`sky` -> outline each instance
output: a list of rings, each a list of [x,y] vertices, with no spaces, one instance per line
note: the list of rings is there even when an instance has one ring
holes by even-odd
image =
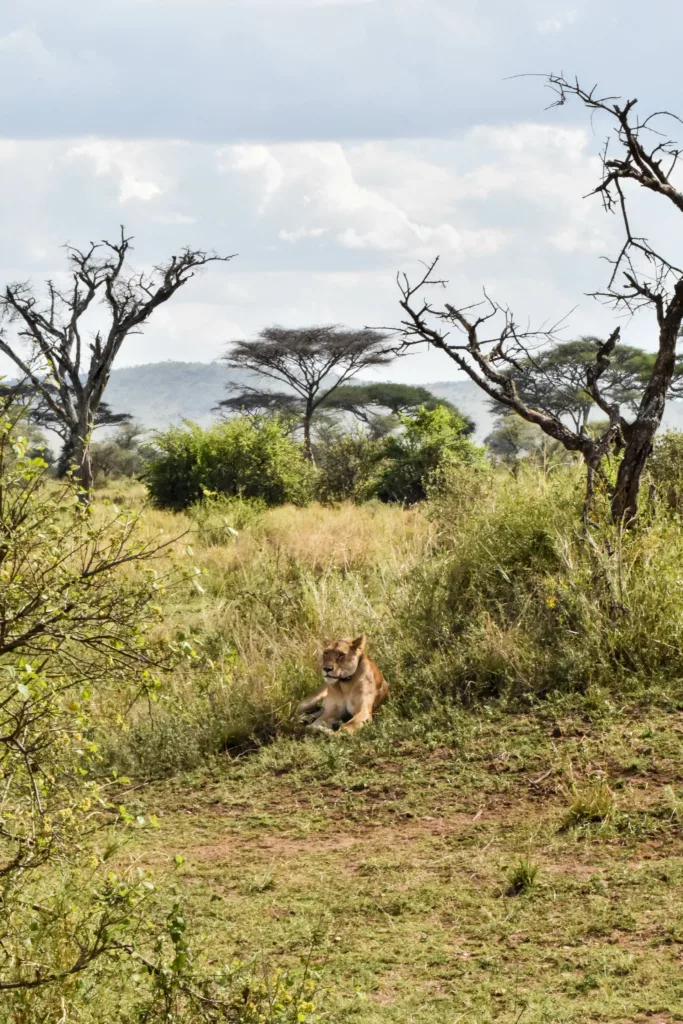
[[[0,282],[57,278],[65,267],[63,245],[115,237],[121,223],[135,239],[131,265],[145,270],[187,244],[236,257],[201,274],[155,314],[142,335],[126,340],[118,366],[170,359],[211,361],[222,354],[231,339],[251,336],[267,324],[342,323],[349,326],[394,326],[400,319],[396,273],[418,274],[421,262],[439,255],[449,284],[443,298],[463,305],[478,301],[483,289],[534,325],[568,315],[566,337],[609,332],[614,315],[585,294],[604,286],[608,269],[603,258],[619,250],[619,223],[586,195],[599,179],[599,153],[609,126],[574,104],[553,110],[541,74],[560,70],[608,93],[637,97],[644,113],[665,107],[683,115],[683,77],[680,73],[683,6],[672,2],[527,0],[262,0],[59,0],[5,0],[0,7]],[[454,364],[443,354],[422,351],[394,364],[382,377],[413,382],[459,379]],[[681,246],[674,218],[634,195],[634,217],[674,250]],[[644,318],[623,325],[625,341],[653,348],[652,322]]]

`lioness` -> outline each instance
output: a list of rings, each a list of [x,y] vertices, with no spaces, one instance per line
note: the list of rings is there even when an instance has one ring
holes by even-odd
[[[321,707],[320,713],[308,727],[330,733],[336,731],[352,733],[371,719],[374,711],[388,695],[389,687],[377,665],[364,654],[366,639],[365,634],[354,640],[339,640],[326,642],[322,657],[323,686],[299,704],[298,710],[300,714],[309,714]]]

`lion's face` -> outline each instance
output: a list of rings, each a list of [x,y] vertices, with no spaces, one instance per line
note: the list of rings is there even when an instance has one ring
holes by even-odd
[[[351,677],[355,672],[362,656],[365,645],[365,634],[354,641],[345,639],[326,642],[322,657],[322,669],[325,679],[330,682]]]

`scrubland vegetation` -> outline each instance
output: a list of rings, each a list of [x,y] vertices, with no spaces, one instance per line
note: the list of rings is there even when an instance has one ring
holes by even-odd
[[[199,571],[191,591],[169,596],[163,618],[192,650],[182,672],[167,683],[153,722],[142,714],[129,756],[148,750],[156,766],[193,768],[207,753],[224,748],[243,748],[289,727],[294,701],[317,682],[316,652],[323,638],[366,631],[393,687],[392,708],[382,716],[426,723],[433,712],[438,722],[443,704],[467,708],[494,701],[518,710],[561,696],[590,701],[595,693],[614,700],[671,700],[683,671],[681,658],[683,538],[677,516],[666,506],[656,506],[641,530],[625,531],[609,526],[587,538],[580,520],[584,478],[578,467],[565,467],[547,476],[532,463],[514,477],[504,469],[453,467],[436,482],[427,503],[410,507],[380,503],[268,507],[242,499],[211,497],[177,517],[152,508],[144,514],[148,529],[189,530],[190,561]],[[124,486],[122,497],[137,494]]]
[[[513,472],[461,447],[423,477],[427,499],[410,505],[377,499],[320,503],[313,487],[299,506],[213,492],[178,513],[149,505],[146,485],[124,478],[102,483],[90,508],[79,503],[75,484],[57,485],[17,442],[6,450],[5,479],[33,524],[22,532],[4,500],[14,554],[1,563],[24,599],[39,582],[61,625],[30,619],[42,638],[4,649],[3,810],[4,863],[0,1021],[441,1021],[445,1019],[554,1021],[623,1020],[654,1013],[667,1021],[683,1014],[680,980],[681,800],[683,541],[675,488],[657,487],[638,524],[628,530],[610,523],[606,497],[588,531],[581,520],[585,481],[581,466],[523,458]],[[393,692],[373,723],[353,739],[307,737],[293,712],[298,699],[318,683],[316,651],[324,637],[364,632]],[[677,437],[658,444],[652,481],[677,479]],[[82,569],[102,564],[101,589],[93,597]],[[98,608],[116,623],[103,635]]]
[[[666,402],[681,383],[676,348],[683,323],[683,274],[631,228],[623,189],[633,184],[683,211],[683,197],[672,182],[680,149],[643,121],[626,105],[557,75],[548,77],[560,105],[572,99],[615,126],[596,192],[608,210],[621,210],[626,237],[603,295],[619,312],[655,314],[657,353],[620,347],[620,326],[605,339],[558,340],[552,329],[520,330],[510,309],[485,295],[484,306],[430,303],[437,259],[415,281],[399,276],[401,322],[394,335],[332,326],[272,327],[232,345],[227,364],[262,376],[221,404],[228,418],[206,431],[188,423],[143,440],[128,415],[102,402],[120,345],[216,255],[187,248],[146,275],[127,269],[131,238],[66,250],[72,290],[18,283],[4,289],[0,346],[24,377],[3,389],[0,468],[0,1024],[209,1024],[512,1022],[669,1021],[682,1019],[683,595],[683,446],[679,435],[656,436]],[[358,736],[310,736],[296,718],[297,701],[320,682],[315,653],[324,638],[362,634],[391,686],[391,700]],[[439,349],[487,395],[499,419],[485,450],[471,440],[472,425],[454,408],[411,387],[355,381],[355,375],[425,343]],[[42,457],[36,428],[48,426],[63,442],[53,475]],[[82,347],[79,321],[98,299],[106,326]],[[93,429],[117,423],[118,436],[92,444]]]

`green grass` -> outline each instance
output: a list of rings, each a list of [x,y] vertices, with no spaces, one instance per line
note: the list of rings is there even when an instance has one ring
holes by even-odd
[[[567,714],[557,738],[557,718],[550,713],[522,716],[460,713],[449,747],[402,736],[393,723],[379,721],[357,739],[341,742],[284,739],[246,758],[219,757],[203,769],[133,795],[140,805],[156,808],[161,829],[142,838],[137,854],[152,873],[162,871],[176,852],[185,859],[180,874],[195,943],[215,958],[256,955],[294,967],[313,945],[313,965],[323,971],[327,1019],[338,1022],[435,1024],[462,1018],[476,1022],[522,1019],[530,1023],[683,1019],[683,835],[674,803],[683,796],[683,717],[630,710],[587,721],[585,715]],[[600,828],[585,828],[587,816],[576,816],[567,828],[567,791],[572,783],[590,810],[597,799]],[[619,796],[617,810],[607,814],[600,797],[608,784]]]
[[[539,866],[525,857],[521,857],[507,872],[507,879],[508,885],[505,891],[506,895],[511,896],[516,896],[529,893],[535,885],[539,871]]]
[[[607,824],[614,819],[616,811],[616,803],[614,794],[610,787],[604,781],[581,787],[572,787],[570,804],[563,823],[564,828],[580,827],[584,825],[599,824]]]
[[[662,512],[623,538],[607,527],[587,543],[578,522],[582,480],[569,469],[551,479],[523,472],[518,480],[483,475],[462,480],[423,510],[378,506],[273,510],[248,516],[225,533],[227,510],[209,509],[196,534],[177,544],[177,555],[202,568],[197,587],[163,595],[164,629],[188,654],[162,682],[158,704],[139,708],[121,725],[103,708],[103,745],[109,760],[135,779],[125,802],[132,814],[156,812],[161,827],[140,835],[131,860],[163,881],[176,853],[184,858],[175,880],[203,966],[251,958],[294,968],[308,960],[323,973],[324,1019],[333,1024],[484,1024],[501,1021],[541,1024],[683,1020],[683,690],[682,530],[678,519]],[[353,739],[305,736],[291,721],[295,700],[318,682],[314,651],[324,637],[364,632],[393,692],[372,726]],[[149,529],[176,532],[194,520],[151,511]]]

